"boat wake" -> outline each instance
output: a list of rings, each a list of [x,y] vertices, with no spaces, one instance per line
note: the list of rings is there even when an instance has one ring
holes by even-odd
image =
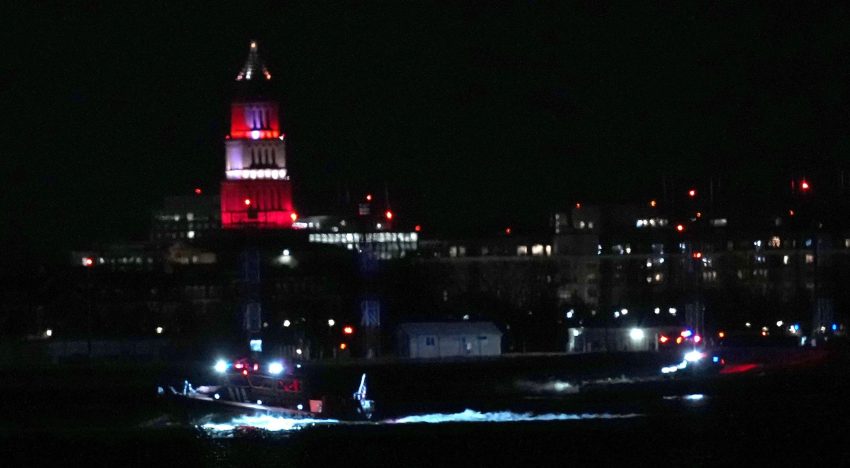
[[[457,413],[438,413],[406,416],[398,418],[369,422],[342,421],[330,419],[300,419],[266,415],[248,416],[241,416],[224,423],[207,422],[199,427],[211,434],[230,434],[241,428],[259,429],[271,432],[287,432],[301,430],[309,427],[341,425],[368,425],[372,426],[406,424],[480,423],[500,423],[546,421],[569,421],[599,419],[619,419],[640,417],[640,414],[625,414],[591,413],[582,414],[554,413],[537,414],[506,411],[492,412],[483,412],[468,409]]]

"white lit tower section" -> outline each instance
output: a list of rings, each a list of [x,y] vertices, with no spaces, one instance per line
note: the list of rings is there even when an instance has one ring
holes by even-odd
[[[226,229],[249,227],[272,229],[291,228],[297,216],[292,204],[292,190],[286,166],[285,135],[280,131],[279,106],[270,91],[271,75],[259,57],[256,42],[251,42],[249,56],[236,78],[236,96],[231,107],[231,121],[230,132],[226,139],[225,179],[221,186],[221,213],[222,227]]]

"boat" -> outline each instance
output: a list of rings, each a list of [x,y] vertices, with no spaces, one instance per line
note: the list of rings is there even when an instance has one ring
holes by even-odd
[[[348,398],[335,395],[318,395],[312,392],[304,376],[300,372],[300,364],[288,365],[281,361],[262,363],[247,357],[230,362],[219,360],[214,367],[218,380],[210,385],[195,386],[185,379],[180,389],[172,386],[158,388],[158,393],[174,402],[183,409],[195,414],[204,414],[224,412],[246,414],[266,414],[284,417],[366,421],[372,418],[376,404],[367,397],[366,373],[362,374],[356,391]]]

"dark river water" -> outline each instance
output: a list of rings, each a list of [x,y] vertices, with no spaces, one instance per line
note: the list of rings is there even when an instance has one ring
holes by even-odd
[[[373,422],[299,421],[256,415],[211,414],[192,423],[170,412],[153,394],[140,384],[161,378],[162,370],[90,369],[6,370],[0,374],[4,396],[0,424],[0,466],[519,466],[612,465],[696,466],[781,464],[809,466],[850,464],[850,369],[845,358],[801,370],[760,373],[725,379],[709,378],[654,381],[622,375],[589,392],[575,391],[579,383],[557,380],[549,372],[529,373],[527,381],[514,379],[523,393],[487,398],[470,391],[471,398],[458,398],[454,389],[443,399],[425,384],[420,400],[400,390],[398,399],[388,398],[390,387],[383,387],[387,410]],[[530,385],[539,385],[542,391],[527,391]]]

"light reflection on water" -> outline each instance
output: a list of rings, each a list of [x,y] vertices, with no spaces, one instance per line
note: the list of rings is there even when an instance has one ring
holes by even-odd
[[[342,421],[330,419],[298,419],[267,415],[247,416],[236,417],[225,423],[206,423],[200,427],[210,433],[228,433],[240,428],[255,428],[273,432],[287,432],[314,426],[347,425],[381,425],[426,423],[430,424],[453,423],[498,423],[544,421],[560,421],[602,419],[619,419],[640,417],[640,414],[619,414],[597,413],[576,414],[556,413],[535,414],[531,413],[518,413],[509,411],[491,412],[481,412],[468,409],[457,413],[438,413],[406,416],[400,418],[369,422],[362,422]]]

